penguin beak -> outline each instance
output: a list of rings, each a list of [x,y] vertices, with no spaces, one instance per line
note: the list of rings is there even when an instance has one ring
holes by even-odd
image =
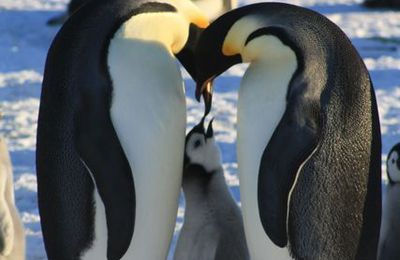
[[[212,118],[207,129],[206,135],[206,139],[212,138],[214,134],[213,129],[213,124],[214,118]]]
[[[196,89],[196,100],[200,102],[201,95],[203,95],[203,97],[205,104],[205,117],[210,112],[212,104],[213,86],[213,82],[215,77],[212,77],[202,83],[198,83]]]

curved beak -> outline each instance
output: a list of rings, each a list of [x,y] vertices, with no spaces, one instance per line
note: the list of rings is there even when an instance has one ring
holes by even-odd
[[[214,77],[212,77],[202,83],[197,83],[196,90],[196,98],[200,103],[200,98],[202,95],[205,103],[205,117],[210,112],[212,104],[213,87],[213,83]]]

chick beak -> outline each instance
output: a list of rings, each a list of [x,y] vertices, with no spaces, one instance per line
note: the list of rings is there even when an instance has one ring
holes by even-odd
[[[205,104],[205,117],[210,112],[212,104],[213,84],[214,77],[207,79],[203,84],[199,85],[198,83],[196,90],[196,98],[200,103],[200,98],[202,94]]]

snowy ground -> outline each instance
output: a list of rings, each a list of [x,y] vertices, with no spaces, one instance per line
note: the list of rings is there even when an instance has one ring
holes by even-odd
[[[0,110],[4,116],[0,123],[0,131],[8,140],[15,171],[14,180],[16,192],[16,202],[21,214],[26,228],[27,242],[27,260],[46,259],[42,241],[36,195],[35,155],[35,135],[41,83],[46,52],[58,28],[46,27],[46,20],[60,13],[64,9],[66,0],[0,0]],[[391,146],[400,140],[400,12],[388,10],[373,11],[362,8],[356,0],[294,0],[287,2],[308,7],[324,14],[341,27],[351,39],[361,54],[370,71],[375,87],[378,99],[383,139],[383,159]],[[246,66],[236,66],[226,73],[217,81],[214,108],[213,113],[216,117],[215,127],[217,138],[222,151],[227,180],[237,200],[239,200],[237,169],[235,149],[235,124],[238,82]],[[188,123],[190,127],[200,120],[202,109],[193,98],[194,83],[187,78]],[[182,222],[183,209],[179,210],[177,232]],[[241,5],[257,2],[253,0],[241,0]]]

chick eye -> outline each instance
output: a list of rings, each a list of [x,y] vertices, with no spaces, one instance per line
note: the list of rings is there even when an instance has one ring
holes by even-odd
[[[200,147],[201,143],[201,139],[200,141],[199,139],[195,141],[194,144],[194,148],[196,148]]]

